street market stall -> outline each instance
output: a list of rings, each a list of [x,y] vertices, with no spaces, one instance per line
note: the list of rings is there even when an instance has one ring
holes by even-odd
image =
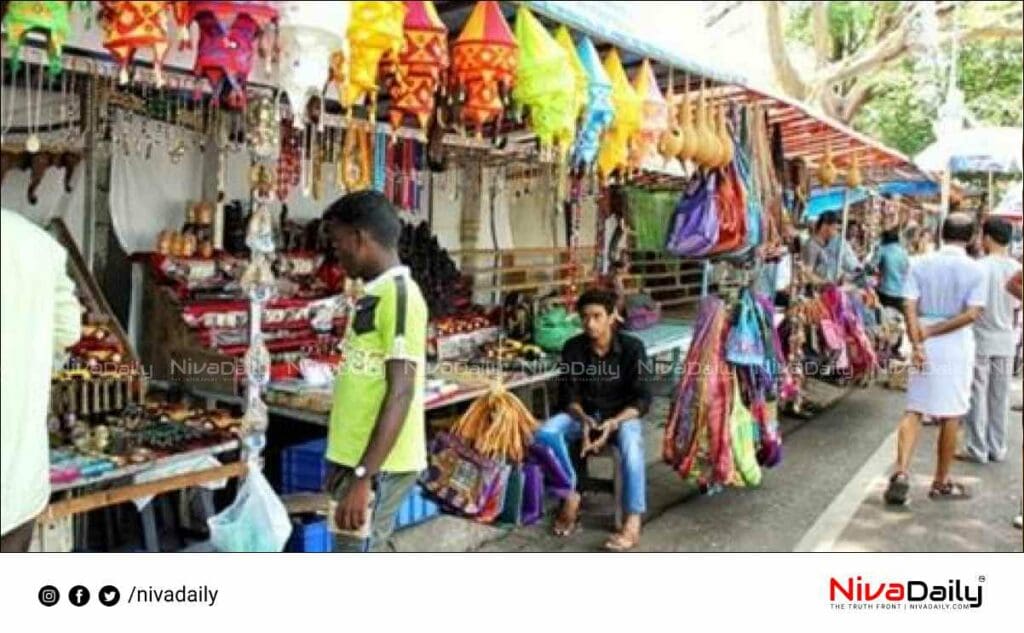
[[[801,356],[778,340],[775,314],[753,290],[761,268],[786,252],[787,228],[803,218],[814,172],[825,187],[845,168],[844,216],[862,182],[874,187],[919,175],[906,158],[789,100],[750,90],[741,79],[657,48],[624,30],[599,28],[561,3],[438,2],[340,3],[321,13],[314,3],[193,3],[154,20],[198,33],[197,50],[192,54],[168,48],[169,31],[150,42],[156,66],[134,59],[135,47],[110,45],[116,64],[109,61],[81,13],[72,13],[73,36],[56,55],[28,42],[21,70],[4,75],[13,103],[25,103],[24,126],[5,125],[4,170],[29,170],[28,203],[53,168],[63,169],[67,187],[77,162],[84,162],[83,215],[69,233],[82,247],[85,270],[97,260],[99,215],[132,263],[122,346],[134,343],[160,386],[184,389],[211,411],[224,404],[244,413],[234,442],[211,442],[189,460],[242,450],[232,472],[210,467],[208,477],[240,476],[256,462],[268,427],[326,426],[350,312],[359,289],[339,267],[317,219],[323,207],[342,193],[370,188],[382,191],[400,211],[405,226],[399,253],[425,295],[431,314],[430,366],[426,403],[435,427],[478,442],[458,405],[513,407],[506,393],[538,392],[530,415],[546,416],[562,343],[581,329],[572,308],[585,286],[620,284],[627,326],[665,366],[662,378],[691,396],[702,384],[686,372],[703,364],[722,370],[717,393],[746,432],[759,427],[760,447],[745,433],[733,457],[763,449],[762,464],[778,463],[777,407],[799,398]],[[760,353],[716,358],[692,343],[742,314]],[[129,486],[104,498],[105,506],[159,491]],[[697,436],[680,432],[672,466],[689,478],[682,446]],[[210,416],[189,405],[167,416],[187,424]],[[102,506],[73,500],[56,502],[54,516]],[[96,472],[96,485],[138,476],[134,471]],[[510,445],[488,456],[504,464],[527,447]],[[169,455],[156,457],[153,469],[170,471],[183,462]],[[209,482],[176,473],[167,480],[186,487]],[[682,402],[675,403],[670,435],[680,428]],[[266,455],[288,460],[288,447],[269,446]],[[738,481],[723,470],[707,482],[719,484]],[[465,504],[447,509],[476,517]],[[69,482],[54,487],[58,497],[70,490]],[[747,462],[745,482],[758,480]],[[520,431],[537,423],[518,417]],[[225,37],[239,44],[224,51]]]

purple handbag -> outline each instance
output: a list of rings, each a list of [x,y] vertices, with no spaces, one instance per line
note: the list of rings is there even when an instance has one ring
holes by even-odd
[[[693,189],[683,193],[672,217],[666,243],[666,250],[673,255],[683,257],[698,257],[706,255],[712,251],[718,242],[719,225],[714,201],[715,175],[711,174],[706,178],[702,178]]]
[[[429,454],[428,467],[421,476],[420,482],[425,491],[448,510],[468,516],[474,517],[481,513],[494,493],[496,486],[501,485],[502,465],[481,455],[451,434],[442,432],[437,434],[430,443],[428,450]]]
[[[543,514],[544,485],[541,467],[537,463],[528,463],[523,464],[523,476],[524,480],[521,523],[525,525],[531,525],[539,520]]]
[[[549,491],[556,496],[563,498],[573,492],[573,486],[571,478],[557,458],[551,447],[535,441],[530,447],[527,463],[538,465],[541,469],[545,484]]]

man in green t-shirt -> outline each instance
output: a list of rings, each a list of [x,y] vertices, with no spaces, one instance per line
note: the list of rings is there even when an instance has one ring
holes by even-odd
[[[389,201],[377,191],[361,191],[343,196],[325,211],[324,220],[341,263],[350,276],[365,281],[365,293],[358,300],[345,336],[343,366],[335,384],[329,427],[326,457],[331,467],[326,490],[338,505],[331,519],[340,530],[359,530],[372,512],[370,537],[360,538],[335,533],[334,551],[368,551],[384,547],[394,527],[395,514],[426,465],[425,419],[423,403],[427,309],[421,291],[399,259],[396,249],[402,225]]]

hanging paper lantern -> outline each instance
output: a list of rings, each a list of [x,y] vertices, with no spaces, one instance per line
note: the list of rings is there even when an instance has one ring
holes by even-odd
[[[475,126],[480,134],[485,124],[498,119],[503,112],[506,100],[515,84],[517,65],[517,46],[511,30],[502,13],[498,2],[485,1],[477,3],[463,30],[452,47],[452,59],[455,84],[462,89],[465,99],[462,108],[462,117],[465,124]]]
[[[25,42],[27,34],[31,32],[44,35],[47,43],[47,56],[51,75],[59,74],[63,68],[61,58],[63,47],[71,33],[69,15],[72,2],[62,1],[25,1],[13,0],[5,3],[3,26],[7,45],[11,50],[11,67],[16,73],[20,66],[21,56],[21,49]]]
[[[630,142],[639,129],[642,121],[642,103],[640,97],[630,84],[617,51],[613,48],[605,59],[604,66],[612,85],[612,99],[615,109],[615,118],[610,128],[602,140],[598,160],[598,171],[606,177],[617,169],[624,169],[628,167],[629,150]]]
[[[432,1],[405,1],[406,11],[404,23],[404,47],[397,57],[387,55],[383,61],[384,69],[383,74],[389,77],[388,90],[391,101],[388,115],[392,128],[399,128],[407,115],[415,118],[421,128],[425,129],[434,110],[435,98],[443,74],[449,66],[447,39],[447,28],[440,19]]]
[[[207,79],[211,86],[214,98],[219,99],[224,107],[235,109],[244,108],[246,99],[245,89],[257,52],[264,56],[269,55],[263,39],[269,26],[278,24],[278,12],[273,2],[213,1],[196,1],[188,3],[190,21],[194,19],[199,25],[200,34],[194,72],[199,77]]]
[[[573,152],[574,163],[578,166],[586,166],[591,164],[597,156],[602,136],[616,115],[612,100],[612,84],[602,64],[593,43],[587,36],[579,42],[577,49],[578,57],[587,76],[587,103]]]
[[[104,45],[120,66],[120,80],[122,84],[128,82],[128,68],[131,64],[138,49],[149,48],[152,53],[156,86],[164,86],[163,61],[169,46],[169,33],[168,14],[173,14],[179,25],[185,26],[187,18],[187,2],[103,0],[100,18],[104,32]]]
[[[403,2],[387,1],[354,1],[352,5],[352,14],[348,29],[348,39],[350,50],[347,81],[341,105],[350,108],[365,101],[369,96],[371,108],[375,108],[378,89],[377,83],[378,71],[382,57],[386,54],[397,55],[404,45],[403,26],[406,10]]]
[[[343,34],[348,26],[351,8],[351,2],[338,2],[290,1],[281,4],[280,25],[281,56],[278,72],[278,85],[288,97],[293,126],[303,128],[306,122],[306,103],[311,96],[319,96],[330,77],[330,58],[332,51],[341,47],[344,41]]]
[[[586,71],[583,66],[577,53],[570,34],[566,26],[560,26],[554,38],[566,53],[569,64],[571,66],[574,79],[574,97],[573,97],[575,117],[579,119],[583,114],[587,105],[587,96],[588,80]]]
[[[517,78],[513,96],[518,104],[529,109],[530,124],[544,148],[557,144],[567,151],[575,133],[576,107],[575,75],[564,50],[524,5],[520,5],[516,18],[516,38],[519,53]]]
[[[642,99],[642,118],[641,125],[636,137],[630,162],[634,166],[658,167],[663,161],[659,159],[658,148],[660,137],[668,128],[668,104],[658,85],[656,76],[649,60],[645,59],[635,80],[634,85],[635,92]]]

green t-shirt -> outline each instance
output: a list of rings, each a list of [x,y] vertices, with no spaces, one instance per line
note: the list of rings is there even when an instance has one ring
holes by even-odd
[[[354,316],[349,325],[344,347],[344,364],[335,384],[328,436],[326,459],[335,463],[351,467],[357,466],[368,445],[387,391],[385,364],[387,360],[402,359],[414,362],[416,370],[414,394],[405,422],[391,451],[381,466],[383,472],[417,472],[426,468],[426,442],[424,408],[425,353],[428,313],[421,291],[405,267],[394,267],[366,285],[364,296],[358,301]]]

